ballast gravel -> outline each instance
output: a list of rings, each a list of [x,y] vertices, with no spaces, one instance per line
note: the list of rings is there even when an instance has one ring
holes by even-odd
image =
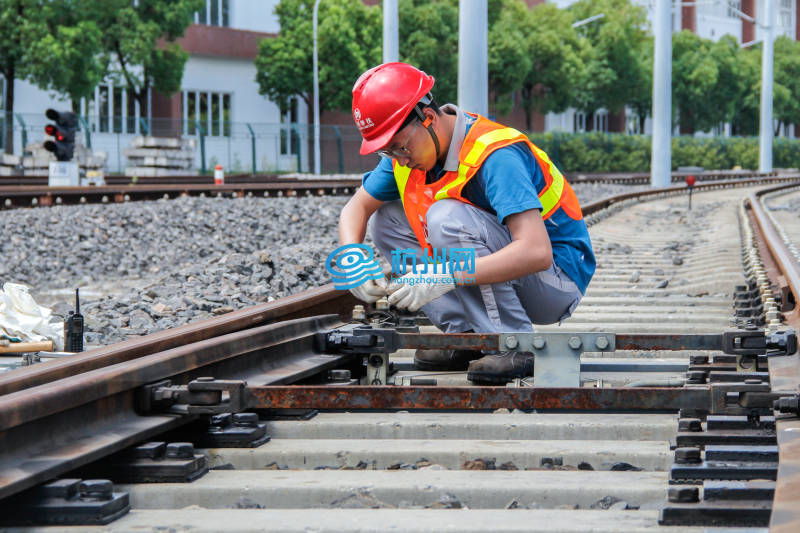
[[[96,204],[20,209],[0,211],[0,224],[4,237],[0,242],[0,282],[26,283],[37,303],[51,307],[55,315],[65,316],[74,306],[74,288],[81,288],[81,311],[86,320],[86,345],[105,345],[225,313],[292,294],[330,282],[325,266],[326,257],[337,245],[338,216],[348,197],[235,198],[197,197],[119,204]],[[585,204],[612,195],[645,187],[596,184],[578,184],[574,187],[581,202]]]

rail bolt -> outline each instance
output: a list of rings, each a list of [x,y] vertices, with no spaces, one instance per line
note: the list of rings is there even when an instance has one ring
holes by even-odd
[[[582,340],[577,336],[573,336],[569,338],[568,343],[569,347],[573,349],[573,350],[577,350],[581,348],[582,344]]]
[[[168,443],[167,445],[165,454],[166,458],[177,459],[182,459],[193,458],[195,450],[192,443],[184,442]]]
[[[366,314],[365,309],[363,305],[355,305],[353,308],[352,316],[353,320],[363,320],[366,318]]]
[[[707,372],[702,370],[698,370],[694,371],[688,371],[686,374],[686,384],[702,384],[706,383],[707,376]]]
[[[79,493],[82,498],[89,498],[103,500],[110,500],[113,496],[113,484],[110,480],[100,479],[90,479],[81,481],[78,488]]]
[[[506,338],[505,343],[506,347],[512,350],[515,349],[518,345],[518,341],[516,337],[517,336],[511,335]]]
[[[692,365],[704,365],[709,363],[709,357],[706,355],[691,355],[689,359],[689,363]]]
[[[257,427],[259,422],[258,414],[254,413],[237,413],[233,415],[233,424],[240,427]]]
[[[675,449],[674,460],[676,464],[695,464],[701,462],[701,452],[699,448],[693,447],[681,447]]]
[[[682,419],[679,419],[678,432],[698,432],[702,431],[702,423],[700,419],[696,418],[686,418]]]
[[[384,298],[381,298],[375,302],[375,306],[376,310],[383,311],[385,311],[389,309],[389,303],[387,298],[383,297]]]
[[[609,342],[607,337],[603,336],[599,336],[595,341],[595,347],[601,350],[604,350],[609,347]]]
[[[695,486],[673,486],[668,488],[668,501],[671,503],[694,503],[699,502],[699,487]]]
[[[538,349],[542,349],[546,346],[546,342],[544,338],[540,336],[537,336],[533,338],[532,343],[533,348]]]

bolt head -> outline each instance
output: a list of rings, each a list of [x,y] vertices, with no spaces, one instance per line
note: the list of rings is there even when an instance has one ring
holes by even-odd
[[[505,339],[505,343],[506,347],[512,350],[516,348],[518,345],[518,341],[516,337],[517,336],[511,335]]]
[[[546,342],[544,338],[540,336],[537,336],[533,338],[532,345],[534,348],[539,350],[544,348],[546,344]]]
[[[604,336],[599,336],[595,341],[595,345],[598,349],[603,350],[604,350],[609,347],[609,342],[608,338]]]
[[[580,349],[582,345],[582,340],[579,338],[581,337],[573,336],[569,338],[568,343],[569,347],[575,350]]]

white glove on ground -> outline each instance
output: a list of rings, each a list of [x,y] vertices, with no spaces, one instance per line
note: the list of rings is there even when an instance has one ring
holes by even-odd
[[[369,279],[361,285],[349,290],[358,299],[367,303],[373,303],[388,294],[388,281],[384,278],[375,280]]]
[[[411,312],[415,312],[428,303],[451,291],[456,287],[453,276],[445,269],[445,273],[409,273],[389,283],[389,303],[400,309],[406,309]],[[439,265],[439,270],[446,267],[446,265]]]

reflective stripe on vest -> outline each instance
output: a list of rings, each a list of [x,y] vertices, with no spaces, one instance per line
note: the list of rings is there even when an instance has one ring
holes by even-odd
[[[579,220],[582,216],[579,204],[570,186],[545,152],[530,142],[528,138],[518,130],[500,125],[478,115],[474,115],[477,120],[470,129],[461,147],[458,170],[445,172],[435,183],[425,184],[426,172],[399,165],[395,159],[393,165],[394,176],[407,218],[421,246],[431,252],[427,240],[426,213],[435,200],[453,199],[474,205],[462,196],[461,192],[489,155],[496,150],[518,142],[524,142],[529,146],[543,173],[546,185],[538,195],[542,205],[541,216],[546,221],[560,206],[572,218]]]

